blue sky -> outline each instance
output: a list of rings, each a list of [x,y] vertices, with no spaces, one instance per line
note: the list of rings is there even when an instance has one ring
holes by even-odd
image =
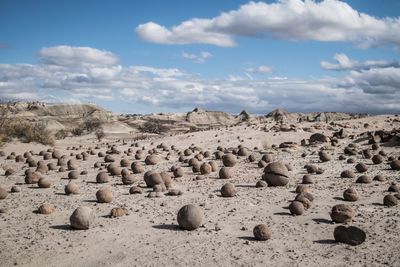
[[[198,106],[236,113],[243,109],[264,114],[277,107],[284,107],[293,111],[329,110],[380,113],[399,113],[400,91],[399,56],[400,40],[400,1],[386,0],[323,1],[299,0],[253,2],[245,1],[74,1],[39,1],[1,0],[0,8],[0,97],[4,99],[37,100],[56,102],[94,102],[116,112],[137,113],[186,111]],[[87,62],[87,64],[65,65],[66,57],[75,62]],[[186,21],[192,25],[174,32],[173,26],[185,25]],[[345,60],[336,67],[320,63],[338,64],[337,57]],[[107,61],[110,55],[117,60]],[[203,19],[200,24],[195,18]],[[350,101],[356,97],[360,101]]]

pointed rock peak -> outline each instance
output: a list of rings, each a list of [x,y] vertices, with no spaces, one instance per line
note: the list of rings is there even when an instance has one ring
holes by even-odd
[[[251,114],[245,110],[242,110],[239,115],[243,115],[248,116]]]
[[[192,112],[196,112],[201,113],[199,112],[204,112],[206,111],[198,107],[197,107],[195,108],[194,108]]]

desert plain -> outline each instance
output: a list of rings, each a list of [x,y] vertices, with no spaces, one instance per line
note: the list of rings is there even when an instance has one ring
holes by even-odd
[[[396,189],[396,183],[400,183],[400,171],[391,168],[391,163],[400,158],[399,139],[400,119],[394,115],[360,116],[309,121],[300,119],[280,110],[277,114],[256,119],[252,115],[233,122],[216,124],[196,129],[141,135],[137,132],[122,131],[121,120],[110,122],[104,138],[100,140],[92,133],[75,136],[69,135],[50,146],[13,140],[3,145],[0,160],[0,186],[7,191],[7,196],[0,201],[0,266],[271,266],[337,266],[400,266],[400,205],[385,206],[383,200],[387,194],[395,195],[400,192],[388,192],[389,187]],[[267,162],[259,163],[264,155],[286,165],[288,182],[285,186],[255,186],[262,179]],[[178,209],[187,204],[196,204],[204,214],[201,225],[197,229],[189,231],[180,228],[177,219]],[[49,188],[40,188],[37,183],[26,184],[25,174],[28,169],[37,170],[26,163],[27,157],[36,162],[53,163],[58,167],[40,174],[52,183]],[[313,198],[312,205],[297,217],[287,208],[297,195],[296,190],[308,173],[314,182],[304,185]],[[334,230],[338,225],[355,226],[366,232],[365,241],[355,246],[335,241]],[[95,219],[87,230],[78,230],[71,227],[70,216],[79,206],[87,206],[95,213]],[[109,175],[109,182],[97,184],[96,177],[100,171],[107,171],[108,164],[114,164],[131,174],[132,184],[123,184],[121,175]],[[167,188],[148,188],[143,177],[146,171],[169,174],[172,180]],[[348,205],[355,214],[348,223],[333,223],[330,213],[333,207],[339,204]],[[212,161],[216,162],[217,170],[206,175],[194,170],[188,161],[195,157],[200,164]],[[230,169],[231,178],[220,179],[219,172],[224,165],[219,156],[232,153],[236,162]],[[261,242],[254,238],[253,229],[258,224],[266,224],[272,233],[270,239]],[[112,202],[98,203],[95,192],[106,186],[112,193]],[[236,192],[234,197],[222,197],[220,188],[228,182],[234,185]],[[352,202],[343,200],[343,191],[353,187],[358,193],[358,200]],[[202,127],[210,120],[221,122],[220,114],[209,114],[205,111],[194,110],[203,114]],[[79,194],[66,195],[64,187],[71,181],[79,186]],[[67,160],[76,161],[78,176],[70,180]],[[51,214],[39,214],[38,209],[45,202],[53,207]],[[151,154],[159,158],[155,165],[146,165],[145,158]],[[142,173],[133,173],[130,166],[134,161],[143,167]],[[123,207],[124,216],[110,216],[111,209]],[[170,169],[174,166],[183,169],[183,177],[176,177]],[[343,170],[353,171],[355,178],[341,178]],[[371,177],[367,183],[357,183],[357,178],[363,175]],[[355,167],[363,162],[368,169],[361,174]],[[373,163],[371,156],[381,154],[382,163]],[[325,151],[330,160],[321,161],[319,151]],[[319,132],[323,138],[314,142],[309,138]],[[305,169],[306,165],[314,165],[319,173]],[[129,194],[134,185],[141,193]],[[57,165],[60,156],[65,156],[61,167]],[[13,154],[24,158],[18,163],[14,156],[8,157]],[[105,162],[106,155],[113,159],[115,163]],[[380,181],[372,179],[380,174],[384,179]],[[129,163],[124,167],[120,164],[122,159]],[[8,169],[14,169],[14,173],[5,175]],[[10,192],[13,186],[18,188],[17,192]],[[135,157],[141,149],[141,159]]]

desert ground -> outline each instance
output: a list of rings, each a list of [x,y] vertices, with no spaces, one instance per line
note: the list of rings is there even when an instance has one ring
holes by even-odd
[[[389,207],[383,205],[383,197],[387,195],[389,186],[396,182],[400,183],[400,171],[391,169],[389,161],[400,158],[400,146],[382,143],[373,150],[368,142],[371,138],[362,133],[400,128],[399,117],[383,115],[331,122],[295,122],[289,129],[276,122],[245,123],[192,132],[158,135],[142,140],[133,140],[130,134],[108,134],[99,142],[93,134],[57,140],[54,147],[14,141],[1,148],[5,155],[0,158],[0,186],[8,191],[7,197],[0,202],[0,266],[42,266],[322,266],[379,266],[400,266],[400,205]],[[41,188],[36,184],[25,184],[25,171],[29,168],[27,163],[5,158],[13,152],[17,155],[21,155],[30,150],[34,160],[57,164],[57,158],[44,159],[45,152],[57,151],[68,160],[89,151],[87,158],[77,160],[78,171],[88,171],[72,181],[79,185],[79,194],[65,195],[64,188],[70,181],[67,171],[50,170],[41,176],[51,179],[50,188]],[[335,227],[342,224],[333,222],[330,216],[331,208],[338,204],[345,204],[355,211],[351,222],[344,224],[358,227],[367,233],[365,241],[357,246],[336,242],[333,234]],[[96,175],[107,166],[99,152],[110,153],[118,165],[123,157],[129,160],[128,171],[132,162],[139,161],[143,167],[143,173],[134,174],[137,181],[130,185],[123,185],[120,175],[111,175],[108,183],[96,183]],[[289,165],[289,182],[284,186],[255,187],[256,183],[262,179],[264,168],[257,165],[264,154],[270,154],[273,159]],[[182,177],[172,179],[171,189],[179,189],[183,194],[175,196],[168,195],[167,191],[154,195],[143,179],[145,171],[168,172],[172,166],[181,166],[185,172]],[[315,183],[306,185],[314,198],[311,207],[298,216],[292,216],[287,206],[297,197],[295,191],[307,171],[304,166],[311,163],[324,171],[320,174],[311,173]],[[193,231],[182,230],[178,225],[177,214],[180,208],[188,204],[197,204],[205,214],[201,226]],[[214,154],[219,146],[225,153],[237,151],[238,146],[246,147],[256,160],[252,163],[247,156],[236,156],[238,162],[231,168],[232,178],[220,179],[217,171],[224,165]],[[194,173],[187,163],[179,161],[179,153],[190,147],[193,153],[183,159],[189,159],[208,150],[212,156],[201,160],[202,164],[214,159],[219,169],[206,175]],[[70,216],[78,206],[89,206],[95,213],[95,220],[87,230],[75,230],[70,224]],[[337,143],[326,142],[307,144],[313,133],[321,133],[330,138],[341,129],[345,129],[347,136],[337,139]],[[257,224],[266,224],[272,232],[271,239],[264,241],[254,240],[253,229]],[[97,203],[96,190],[108,186],[114,196],[111,203]],[[235,197],[221,197],[220,188],[228,182],[234,184],[237,192]],[[356,202],[343,201],[343,191],[350,187],[355,188],[360,198]],[[383,175],[387,180],[367,183],[356,183],[357,178],[363,174],[372,177]],[[383,154],[384,162],[375,164],[361,152],[368,148],[372,154]],[[159,157],[157,165],[145,165],[144,160],[150,150]],[[128,215],[114,218],[109,216],[111,208],[124,207]],[[52,204],[55,209],[51,214],[41,214],[36,211],[44,203]],[[318,154],[322,148],[333,159],[322,163]],[[340,178],[341,173],[344,169],[355,172],[355,178]],[[366,173],[359,173],[354,166],[361,162],[368,166]],[[129,194],[132,185],[142,188],[142,194]],[[354,155],[344,154],[344,148],[353,143]],[[135,159],[136,150],[143,150],[143,159]],[[16,173],[6,176],[5,171],[11,167]],[[16,184],[21,192],[10,192]],[[353,157],[354,163],[346,162]]]

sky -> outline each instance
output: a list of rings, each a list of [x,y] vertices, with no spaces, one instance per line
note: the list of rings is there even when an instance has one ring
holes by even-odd
[[[195,107],[237,113],[244,109],[252,113],[265,114],[276,108],[284,108],[293,112],[327,111],[352,112],[379,114],[400,113],[400,1],[394,0],[280,0],[272,1],[184,0],[158,1],[100,0],[40,0],[0,0],[0,100],[81,103],[95,103],[114,112],[123,113],[186,112]]]

